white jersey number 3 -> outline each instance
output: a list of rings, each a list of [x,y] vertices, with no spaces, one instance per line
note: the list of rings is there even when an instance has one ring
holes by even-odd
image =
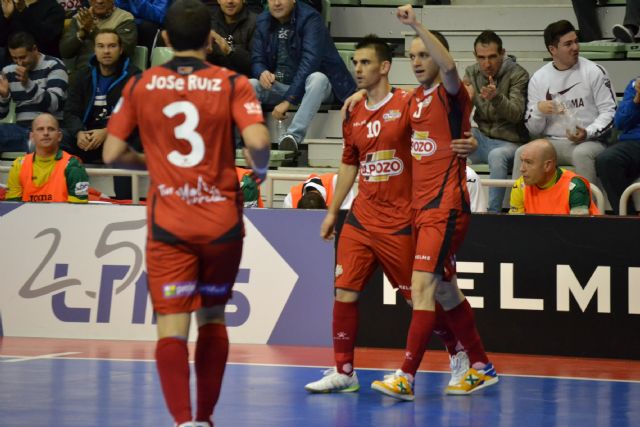
[[[194,167],[200,163],[204,157],[205,147],[204,141],[202,137],[196,130],[199,123],[199,113],[195,106],[190,101],[178,101],[170,104],[163,108],[162,113],[170,119],[178,114],[184,114],[185,120],[182,124],[174,128],[174,134],[177,139],[185,139],[191,146],[191,152],[185,155],[176,150],[171,151],[167,156],[168,161],[173,165],[184,168]]]

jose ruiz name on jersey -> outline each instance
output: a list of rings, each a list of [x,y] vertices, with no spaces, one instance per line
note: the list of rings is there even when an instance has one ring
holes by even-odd
[[[220,92],[221,88],[222,79],[216,78],[207,78],[195,75],[191,75],[184,77],[173,75],[163,76],[153,75],[150,82],[145,85],[146,90],[169,90],[184,91],[182,90],[195,91]]]

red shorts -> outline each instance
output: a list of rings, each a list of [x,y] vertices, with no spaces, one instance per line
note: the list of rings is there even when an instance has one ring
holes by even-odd
[[[398,289],[405,299],[411,300],[411,261],[413,254],[413,239],[411,233],[401,234],[390,234],[376,233],[360,229],[346,222],[342,229],[338,243],[335,276],[335,288],[361,292],[379,263],[382,267],[384,272],[394,288]]]
[[[441,275],[445,281],[449,281],[456,273],[456,261],[455,254],[464,240],[470,222],[470,214],[454,209],[431,209],[414,211],[414,223],[416,238],[416,247],[413,265],[414,270],[432,273]]]
[[[214,244],[184,244],[174,245],[147,239],[146,257],[148,280],[148,288],[155,311],[161,314],[191,312],[203,307],[208,307],[225,304],[230,298],[238,271],[242,253],[243,240]]]

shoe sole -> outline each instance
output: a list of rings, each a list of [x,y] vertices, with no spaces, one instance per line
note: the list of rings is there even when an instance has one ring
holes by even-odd
[[[495,384],[499,382],[499,377],[497,376],[483,383],[483,384],[468,391],[460,390],[451,390],[445,389],[445,394],[450,395],[469,395],[479,390],[481,390],[485,388]]]
[[[612,32],[615,38],[618,40],[622,41],[624,43],[634,43],[634,37],[625,27],[618,25],[617,25],[613,27]]]
[[[287,141],[283,141],[279,146],[279,150],[284,151],[289,151],[298,152],[298,147],[296,143],[295,142]]]
[[[319,390],[312,389],[305,386],[305,390],[310,393],[315,394],[319,394],[340,393],[345,393],[358,392],[361,386],[357,385],[342,389]]]
[[[373,383],[371,386],[372,389],[381,393],[385,395],[401,401],[413,401],[415,397],[414,395],[400,394],[394,392],[390,390],[383,386]]]

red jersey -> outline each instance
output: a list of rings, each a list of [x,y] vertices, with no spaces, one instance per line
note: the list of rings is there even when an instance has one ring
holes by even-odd
[[[209,243],[223,237],[227,240],[243,236],[241,195],[235,168],[235,146],[232,127],[235,123],[241,131],[250,125],[263,122],[262,110],[246,77],[197,59],[176,57],[168,63],[152,68],[129,80],[122,92],[122,96],[109,121],[107,132],[125,141],[137,126],[140,134],[150,176],[150,183],[147,204],[149,235],[152,239],[170,243],[185,241],[196,243]]]
[[[472,105],[470,98],[461,82],[457,95],[449,95],[441,84],[429,89],[419,87],[414,90],[410,105],[412,133],[411,140],[411,154],[413,158],[412,172],[413,180],[413,197],[412,208],[417,209],[429,209],[433,208],[450,209],[457,209],[469,212],[469,198],[466,183],[466,160],[457,156],[451,149],[451,139],[464,138],[464,132],[470,130],[470,116]]]
[[[344,147],[342,159],[343,164],[358,166],[360,170],[357,195],[351,209],[351,213],[358,223],[367,230],[392,234],[406,228],[411,222],[411,174],[410,139],[411,133],[408,101],[410,96],[407,92],[397,89],[392,89],[388,96],[376,106],[367,107],[365,99],[358,103],[343,124]]]

